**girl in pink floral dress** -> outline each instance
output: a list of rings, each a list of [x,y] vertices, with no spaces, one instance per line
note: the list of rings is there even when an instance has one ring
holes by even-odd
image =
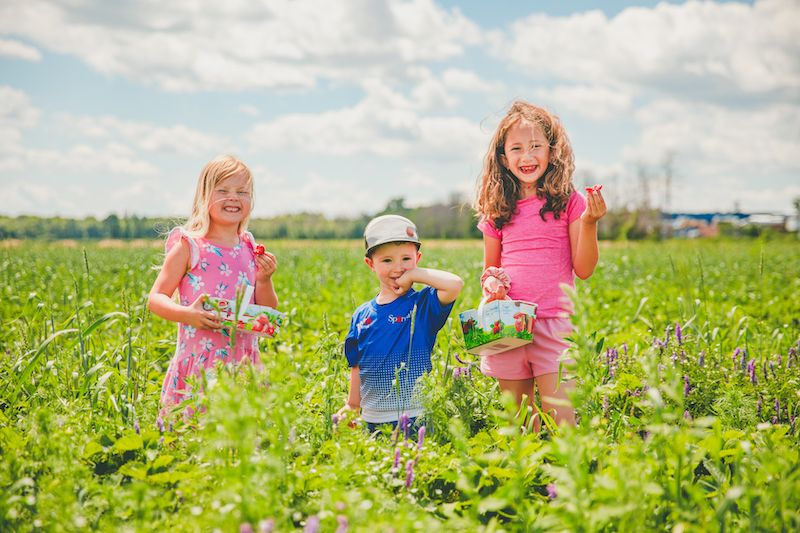
[[[271,280],[278,263],[270,252],[257,253],[254,238],[247,228],[252,205],[253,186],[250,170],[234,156],[216,157],[204,167],[199,179],[190,218],[183,226],[173,229],[167,237],[165,261],[149,295],[148,305],[152,313],[179,324],[176,351],[170,363],[161,392],[162,413],[181,402],[192,393],[188,378],[201,379],[202,373],[213,370],[217,363],[239,363],[245,360],[253,364],[260,364],[257,339],[254,335],[237,334],[236,353],[231,353],[229,333],[222,328],[216,312],[204,309],[203,305],[206,295],[235,300],[237,288],[245,284],[254,286],[254,303],[276,308],[279,303]],[[177,289],[179,302],[172,298]]]

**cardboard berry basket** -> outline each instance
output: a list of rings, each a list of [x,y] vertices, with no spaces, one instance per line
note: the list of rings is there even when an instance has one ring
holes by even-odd
[[[526,344],[531,342],[538,304],[519,300],[495,300],[487,303],[484,298],[477,309],[468,310],[459,314],[466,350],[470,354],[482,356],[498,354]]]
[[[236,305],[234,300],[212,297],[208,296],[203,304],[206,310],[215,310],[219,312],[223,328],[229,329],[235,327],[237,332],[271,338],[278,333],[285,320],[286,315],[267,306],[262,306],[252,303],[243,305],[239,313],[236,312]],[[253,287],[247,285],[242,302],[250,302],[253,292]]]

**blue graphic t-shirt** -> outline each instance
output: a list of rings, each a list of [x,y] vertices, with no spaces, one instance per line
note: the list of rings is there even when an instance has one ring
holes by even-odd
[[[432,369],[430,354],[435,344],[437,333],[444,325],[454,304],[443,306],[439,302],[436,289],[427,287],[420,291],[409,290],[406,294],[387,304],[379,306],[374,299],[359,306],[353,314],[350,328],[345,341],[345,353],[350,367],[359,365],[362,418],[368,422],[378,423],[398,420],[398,414],[407,413],[413,417],[422,413],[422,403],[413,395],[417,379]],[[397,376],[399,384],[399,396],[395,380]]]

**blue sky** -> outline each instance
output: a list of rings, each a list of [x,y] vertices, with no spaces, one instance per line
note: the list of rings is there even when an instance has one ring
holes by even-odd
[[[134,214],[142,216],[187,216],[198,174],[209,158],[233,152],[252,168],[256,179],[255,217],[305,211],[348,216],[378,212],[391,198],[404,197],[408,206],[429,204],[456,196],[470,198],[493,125],[516,97],[550,107],[563,119],[576,153],[575,184],[602,183],[610,205],[636,205],[644,201],[674,211],[790,211],[800,185],[800,0],[760,0],[753,2],[603,2],[600,10],[591,2],[415,0],[170,0],[101,1],[5,0],[0,6],[0,214],[80,217]],[[671,185],[667,196],[665,161],[671,161]]]

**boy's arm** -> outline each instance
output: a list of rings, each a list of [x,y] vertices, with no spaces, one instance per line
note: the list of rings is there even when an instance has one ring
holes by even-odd
[[[361,406],[361,402],[360,387],[361,383],[359,369],[359,365],[351,367],[349,391],[347,400],[345,406],[340,409],[337,414],[341,416],[347,411],[359,411]]]
[[[416,267],[405,272],[396,280],[402,291],[410,289],[411,285],[416,282],[425,284],[436,289],[439,301],[441,305],[448,305],[456,300],[462,290],[463,284],[463,280],[458,276],[452,273],[440,270],[420,267]]]

